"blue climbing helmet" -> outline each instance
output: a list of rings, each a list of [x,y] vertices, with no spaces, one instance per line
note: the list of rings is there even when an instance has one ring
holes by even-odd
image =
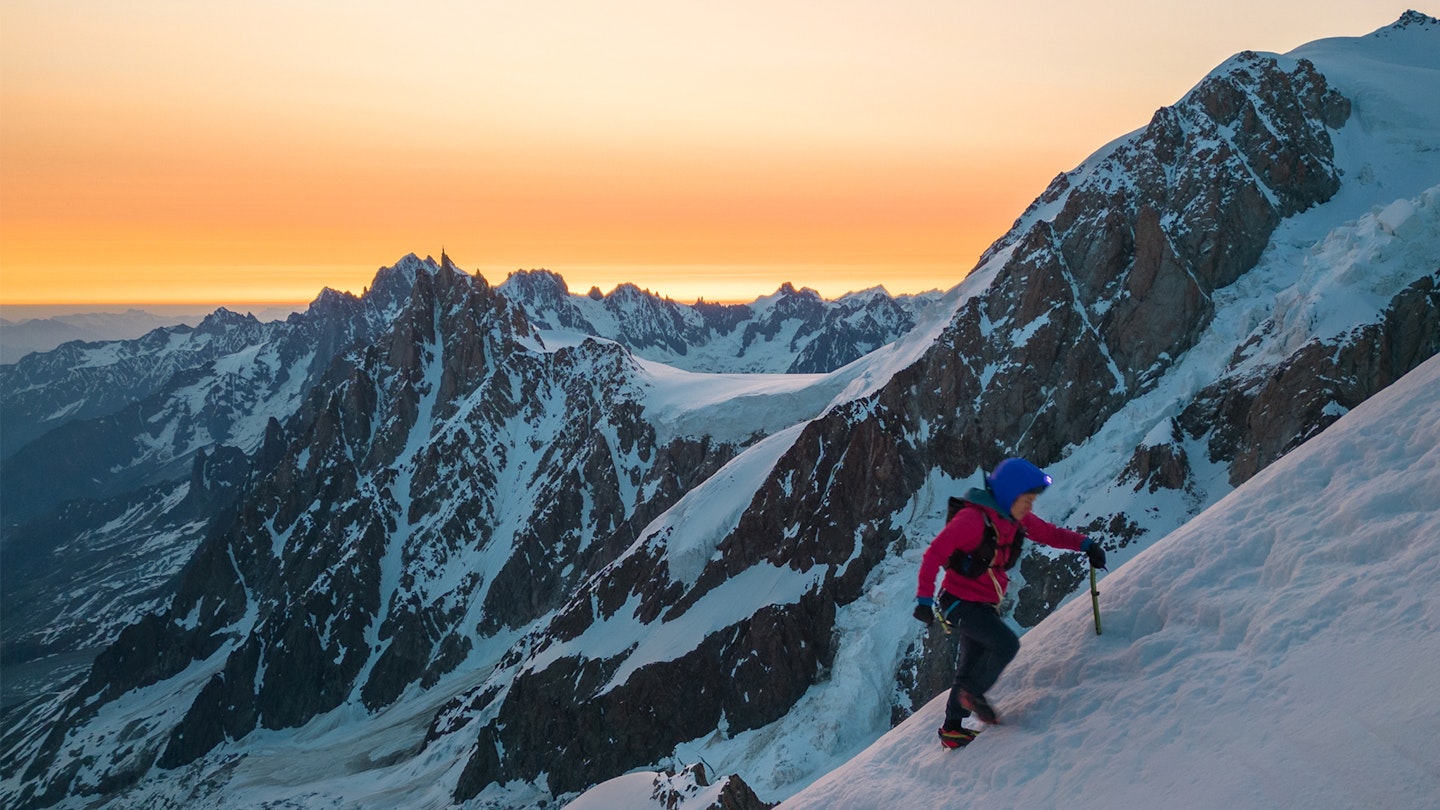
[[[1052,478],[1042,470],[1030,462],[1022,458],[1008,458],[999,463],[986,478],[986,483],[1002,513],[1008,515],[1015,500],[1022,494],[1042,491],[1052,483]]]

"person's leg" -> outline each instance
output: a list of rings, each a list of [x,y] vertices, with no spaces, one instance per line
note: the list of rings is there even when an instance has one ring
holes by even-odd
[[[981,696],[989,691],[1018,652],[1019,639],[990,604],[961,601],[951,614],[959,624],[961,656],[961,663],[957,671],[955,687],[962,691]]]
[[[968,672],[975,661],[984,654],[984,649],[974,640],[962,632],[958,641],[958,662],[955,679],[947,699],[944,727],[948,729],[959,729],[964,719],[970,715],[970,711],[961,705],[960,699],[965,689],[962,684],[968,682],[969,678]]]

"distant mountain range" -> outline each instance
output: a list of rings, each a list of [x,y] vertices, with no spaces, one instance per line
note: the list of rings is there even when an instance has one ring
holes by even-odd
[[[48,317],[12,320],[0,318],[0,364],[14,363],[27,354],[48,351],[70,341],[95,341],[135,339],[159,327],[198,323],[204,313],[168,317],[137,309],[117,313],[90,312]]]
[[[104,311],[77,312],[41,317],[22,317],[0,318],[0,364],[13,364],[28,353],[46,352],[72,341],[95,342],[136,339],[158,328],[182,325],[194,326],[203,320],[208,311],[197,307],[193,312],[177,314],[160,314],[135,307],[120,312]],[[291,309],[280,307],[265,307],[253,311],[260,320],[286,317]]]
[[[361,298],[327,289],[305,312],[268,323],[221,308],[197,325],[158,328],[132,340],[74,341],[0,369],[0,417],[6,426],[0,441],[0,460],[19,452],[10,479],[11,519],[30,517],[72,497],[103,497],[149,482],[181,477],[196,452],[227,443],[249,453],[258,448],[266,420],[291,412],[340,350],[373,338],[390,324],[418,274],[437,272],[441,263],[409,255],[391,268],[382,268]],[[774,294],[747,305],[678,304],[624,284],[608,295],[569,295],[562,277],[544,270],[515,273],[499,288],[533,326],[562,341],[566,332],[612,339],[639,356],[694,371],[825,373],[900,337],[939,302],[940,293],[892,298],[880,288],[827,301],[813,291],[784,285]],[[81,444],[88,449],[82,455],[68,451]]]
[[[639,356],[691,371],[717,373],[825,373],[843,366],[905,334],[942,299],[940,292],[892,297],[883,287],[852,293],[830,302],[808,288],[797,290],[787,282],[774,293],[749,304],[679,304],[625,283],[606,296],[594,290],[585,296],[570,294],[561,276],[543,270],[515,272],[500,287],[500,292],[523,307],[529,319],[537,328],[611,338]]]

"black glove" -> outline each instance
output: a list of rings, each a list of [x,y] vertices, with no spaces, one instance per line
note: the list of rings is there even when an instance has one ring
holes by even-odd
[[[1090,564],[1093,568],[1102,570],[1106,569],[1106,555],[1104,550],[1100,543],[1091,539],[1087,538],[1082,550],[1086,553]]]
[[[927,626],[931,625],[935,617],[933,605],[933,601],[922,598],[917,598],[917,605],[914,610],[913,614],[915,618]]]

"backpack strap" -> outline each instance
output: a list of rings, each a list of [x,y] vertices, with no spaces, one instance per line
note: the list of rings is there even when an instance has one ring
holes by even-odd
[[[984,528],[981,541],[973,551],[967,552],[956,551],[946,562],[946,568],[968,578],[980,578],[992,566],[997,549],[998,539],[998,532],[987,510],[975,507],[980,510],[984,524]],[[950,501],[950,520],[962,509],[973,504],[960,499],[952,497]]]

